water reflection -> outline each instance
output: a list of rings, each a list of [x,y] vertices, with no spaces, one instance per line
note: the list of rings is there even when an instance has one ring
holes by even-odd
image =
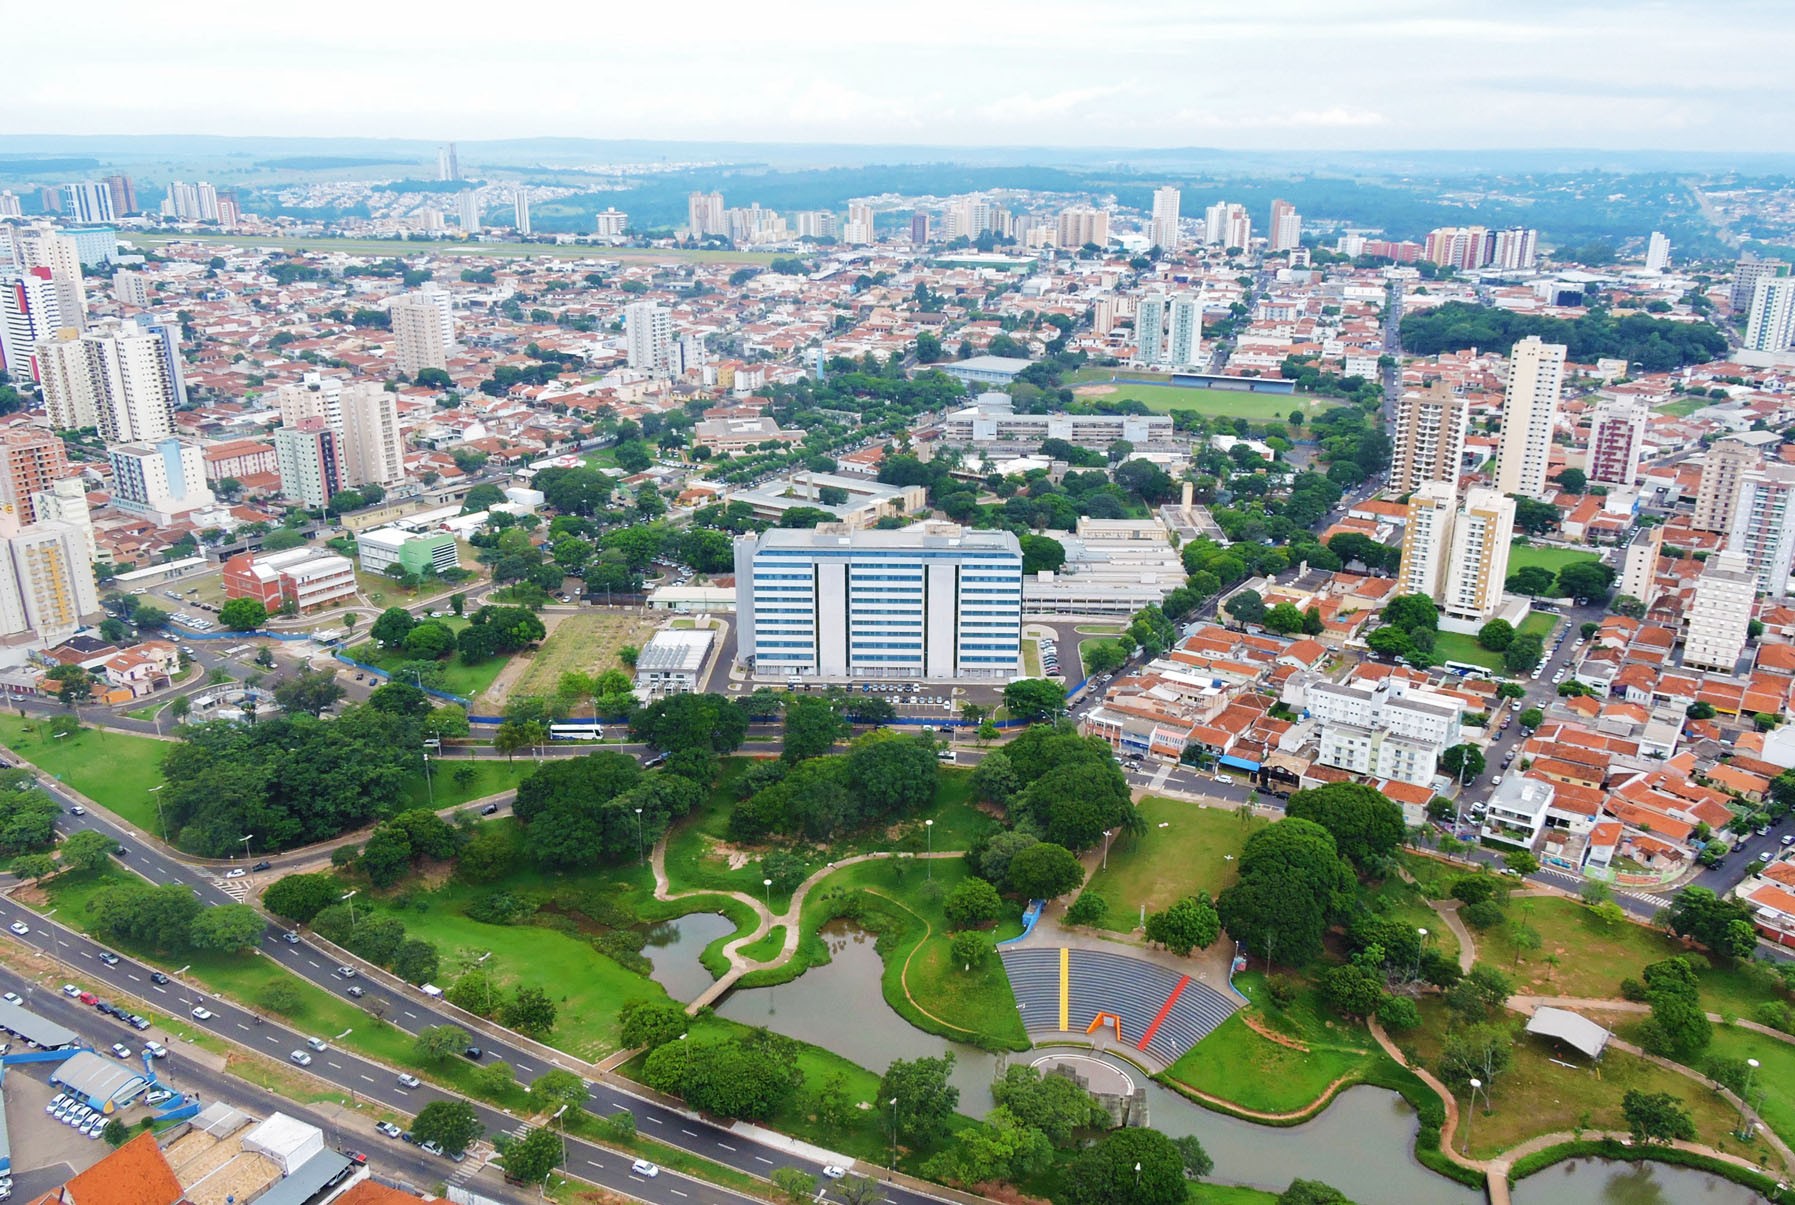
[[[653,966],[652,977],[663,986],[674,1000],[688,1002],[698,997],[713,981],[711,974],[702,967],[698,959],[709,942],[734,931],[735,926],[728,918],[716,913],[693,913],[654,925],[646,932],[647,944],[643,952]]]
[[[1513,1205],[1559,1205],[1568,1201],[1594,1205],[1748,1205],[1761,1199],[1753,1191],[1714,1175],[1689,1168],[1653,1163],[1616,1163],[1608,1160],[1578,1159],[1556,1165],[1521,1181],[1512,1192]]]

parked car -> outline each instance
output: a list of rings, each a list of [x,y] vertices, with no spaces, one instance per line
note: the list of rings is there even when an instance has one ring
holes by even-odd
[[[9,991],[0,996],[5,1002],[12,1004],[22,1004],[22,998],[18,993]]]
[[[376,1131],[389,1138],[399,1138],[402,1133],[401,1128],[390,1122],[383,1121],[376,1123]]]
[[[444,1153],[442,1147],[433,1140],[420,1143],[420,1149],[430,1154],[440,1156]]]
[[[144,1051],[153,1058],[162,1059],[168,1056],[168,1049],[155,1041],[145,1042]],[[150,1100],[150,1104],[159,1103]]]
[[[133,1057],[132,1051],[126,1045],[115,1043],[110,1048],[111,1052],[117,1057],[121,1059],[128,1060]]]

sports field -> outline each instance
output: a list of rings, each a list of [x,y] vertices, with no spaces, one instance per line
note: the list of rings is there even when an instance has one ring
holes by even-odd
[[[1156,414],[1190,411],[1213,417],[1240,418],[1261,422],[1286,419],[1292,411],[1301,410],[1307,417],[1330,403],[1330,399],[1301,394],[1267,394],[1167,385],[1142,385],[1123,382],[1093,382],[1074,386],[1075,395],[1085,398],[1100,398],[1111,401],[1138,400]]]
[[[241,248],[269,248],[285,251],[339,252],[344,254],[407,257],[427,255],[515,258],[640,260],[666,262],[706,262],[763,265],[774,259],[774,253],[542,244],[507,242],[462,243],[449,240],[431,242],[379,239],[315,238],[273,238],[254,235],[180,234],[144,234],[128,231],[124,240],[138,246],[161,247],[174,242],[209,244]]]
[[[1557,573],[1568,565],[1586,561],[1591,562],[1600,560],[1599,554],[1576,549],[1526,544],[1516,544],[1510,549],[1508,571],[1511,575],[1519,569],[1536,566]]]

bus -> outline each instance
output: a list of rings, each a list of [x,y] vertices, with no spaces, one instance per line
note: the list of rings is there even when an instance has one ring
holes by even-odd
[[[552,723],[549,728],[550,740],[603,740],[604,732],[603,727],[594,721],[571,721]]]
[[[1488,677],[1491,671],[1486,666],[1458,661],[1448,660],[1444,664],[1443,668],[1461,677]]]

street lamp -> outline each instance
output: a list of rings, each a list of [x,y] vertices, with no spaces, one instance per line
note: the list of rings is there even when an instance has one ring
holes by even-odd
[[[765,900],[767,909],[770,915],[771,911],[770,904],[770,889],[773,882],[772,878],[763,878],[763,893]]]
[[[637,822],[638,832],[639,859],[645,863],[645,852],[642,822],[643,808],[637,806],[634,810]]]
[[[164,783],[148,788],[157,807],[160,836],[166,841],[167,835],[166,824],[160,799],[158,793],[168,784]]]
[[[353,908],[353,897],[358,893],[359,889],[353,889],[340,896],[340,900],[347,902],[350,912],[352,933],[355,926],[355,918]]]
[[[926,871],[928,880],[932,882],[932,827],[935,821],[931,818],[925,820],[926,850],[927,857],[926,862]]]
[[[483,999],[484,1013],[490,1013],[490,976],[482,974],[484,988]],[[476,960],[476,967],[483,967],[484,963],[492,956],[492,951],[488,951]]]
[[[1419,939],[1415,973],[1413,977],[1419,978],[1419,965],[1428,935],[1428,930],[1424,927],[1417,928]]]
[[[248,845],[253,838],[254,834],[248,834],[238,839],[244,848],[243,852],[243,856],[247,861]]]
[[[433,785],[428,748],[423,753],[423,761],[426,778],[429,804],[434,811],[434,798]]]
[[[1746,1060],[1748,1071],[1745,1088],[1742,1098],[1741,1122],[1739,1131],[1735,1135],[1740,1141],[1748,1141],[1752,1137],[1750,1096],[1753,1077],[1760,1064],[1756,1058],[1750,1058]]]
[[[895,1172],[896,1142],[897,1110],[898,1098],[891,1098],[889,1103],[892,1109],[892,1122],[891,1126],[892,1142],[890,1170]]]
[[[1470,1130],[1476,1095],[1482,1087],[1482,1081],[1474,1077],[1469,1080],[1469,1085],[1471,1089],[1470,1100],[1465,1116],[1466,1120],[1465,1135],[1461,1151],[1468,1153]]]
[[[1102,869],[1107,870],[1107,856],[1109,849],[1111,839],[1115,830],[1107,828],[1104,832],[1105,842],[1102,860]]]

